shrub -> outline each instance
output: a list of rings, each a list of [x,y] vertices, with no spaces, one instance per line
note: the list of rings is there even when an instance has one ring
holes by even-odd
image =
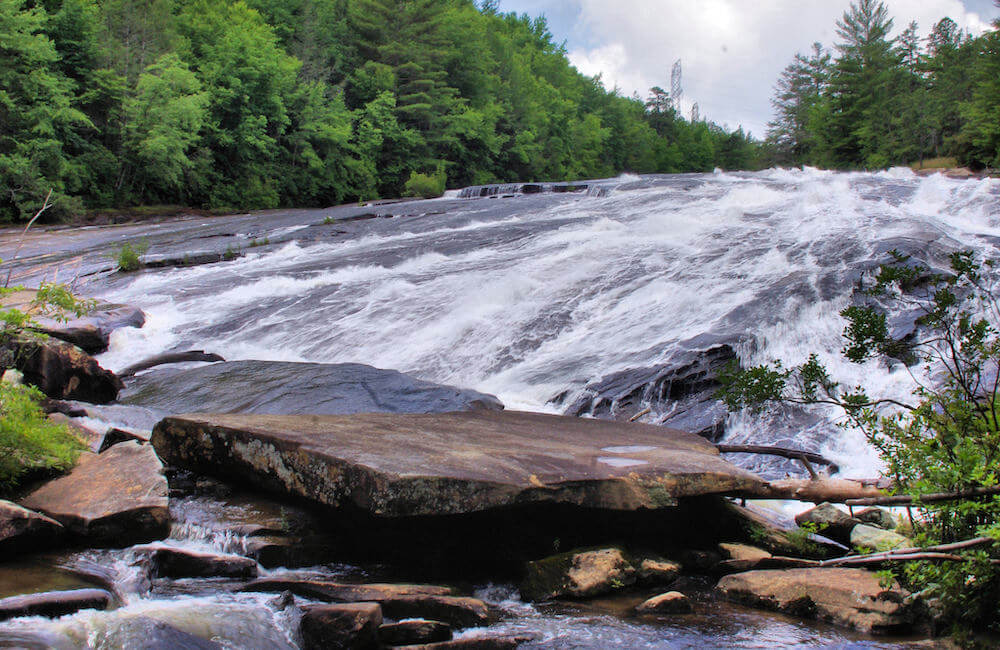
[[[116,251],[114,255],[118,270],[122,272],[132,272],[137,270],[142,267],[141,257],[148,249],[148,242],[139,242],[134,245],[129,242],[123,243]]]
[[[804,365],[788,368],[777,362],[746,369],[735,368],[723,378],[725,386],[720,395],[731,409],[748,407],[756,411],[775,403],[824,404],[840,407],[846,417],[844,424],[860,429],[880,455],[896,493],[914,496],[918,516],[913,523],[917,543],[927,545],[961,541],[982,535],[1000,540],[1000,496],[978,496],[921,505],[919,496],[934,493],[959,493],[978,488],[995,488],[1000,482],[1000,300],[993,280],[983,270],[983,264],[994,267],[993,261],[979,262],[971,251],[952,254],[950,273],[935,273],[893,250],[892,259],[864,282],[862,304],[845,308],[844,357],[857,364],[879,356],[923,362],[933,382],[914,380],[913,399],[907,402],[869,397],[863,387],[844,387],[834,380],[814,353]],[[922,591],[936,602],[944,620],[956,629],[1000,629],[1000,574],[998,544],[989,547],[957,551],[961,562],[908,562],[901,576],[910,588]],[[893,340],[888,331],[888,308],[919,312],[920,337],[912,341]]]
[[[37,402],[43,397],[38,389],[0,381],[0,494],[9,495],[18,485],[21,478],[27,473],[63,471],[73,466],[84,445],[79,439],[72,435],[67,427],[48,420]]]
[[[443,166],[439,166],[437,170],[431,175],[423,174],[412,171],[409,180],[405,183],[404,190],[404,196],[410,197],[431,198],[437,198],[444,194],[446,186],[446,176]]]

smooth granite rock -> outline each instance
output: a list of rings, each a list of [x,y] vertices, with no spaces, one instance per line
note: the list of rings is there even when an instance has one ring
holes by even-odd
[[[194,471],[247,482],[327,506],[353,505],[371,514],[389,517],[467,513],[520,504],[547,502],[616,510],[652,509],[673,506],[680,497],[726,494],[758,489],[764,480],[723,460],[714,445],[695,435],[655,426],[506,411],[479,411],[441,414],[361,414],[349,416],[201,415],[169,417],[156,424],[151,442],[165,462]]]
[[[909,630],[913,622],[911,606],[906,598],[910,595],[896,583],[885,589],[878,574],[861,569],[837,568],[810,568],[808,569],[760,570],[726,576],[717,585],[716,590],[727,599],[748,605],[822,620],[868,633],[904,633]]]
[[[119,547],[161,539],[169,533],[168,487],[162,464],[150,446],[129,442],[118,444],[101,454],[83,454],[77,465],[69,474],[46,483],[21,501],[24,507],[40,511],[58,521],[71,532],[84,538],[91,543]]]
[[[494,396],[420,380],[393,370],[386,370],[360,364],[331,364],[260,361],[234,361],[184,369],[168,368],[142,373],[129,380],[120,402],[127,404],[148,407],[164,413],[226,413],[282,415],[315,414],[335,415],[357,413],[434,413],[482,409],[502,410],[503,404]]]

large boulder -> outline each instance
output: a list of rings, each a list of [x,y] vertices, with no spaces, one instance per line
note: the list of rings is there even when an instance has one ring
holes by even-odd
[[[908,593],[895,582],[888,588],[882,586],[881,578],[874,573],[861,569],[835,568],[810,568],[808,569],[761,570],[729,575],[721,579],[716,588],[724,598],[751,606],[817,619],[871,633],[903,633],[913,625],[913,614]]]
[[[8,501],[0,500],[0,555],[8,558],[20,553],[41,550],[59,541],[63,534],[63,526],[51,518]]]
[[[11,343],[16,368],[23,373],[26,382],[37,387],[49,397],[62,400],[76,400],[98,404],[104,404],[115,400],[123,384],[115,374],[101,367],[96,360],[78,347],[62,341],[24,336]]]
[[[235,361],[184,369],[166,368],[143,373],[130,380],[121,398],[122,403],[152,408],[163,413],[225,413],[291,415],[297,414],[408,413],[434,413],[480,409],[502,410],[502,404],[495,396],[419,380],[393,370],[384,370],[360,364],[331,364],[260,361]]]
[[[524,579],[521,584],[520,591],[523,598],[530,601],[539,601],[562,597],[587,598],[605,594],[635,584],[637,580],[637,571],[623,550],[616,548],[574,551],[527,563]]]
[[[26,616],[43,616],[52,618],[61,616],[85,609],[107,609],[113,602],[113,596],[109,592],[99,589],[77,589],[73,590],[30,594],[0,599],[0,620]]]
[[[351,416],[191,415],[166,418],[156,425],[151,441],[160,455],[169,464],[246,482],[328,506],[355,506],[370,514],[392,517],[470,513],[519,504],[558,503],[620,511],[674,507],[680,497],[728,494],[759,488],[763,480],[723,460],[714,445],[695,435],[655,426],[506,411],[480,411],[442,414],[360,414]]]
[[[64,525],[68,530],[92,543],[118,547],[161,539],[169,533],[168,487],[162,464],[150,446],[129,442],[119,444],[101,454],[83,454],[75,468],[68,474],[45,484],[22,500],[20,505],[44,513]]]

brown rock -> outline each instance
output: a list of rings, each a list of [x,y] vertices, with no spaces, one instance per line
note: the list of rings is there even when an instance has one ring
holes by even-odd
[[[377,633],[382,621],[382,611],[377,603],[353,603],[349,604],[325,605],[305,607],[300,626],[304,649],[331,650],[335,649],[354,650],[374,650],[380,647]]]
[[[147,554],[150,559],[152,571],[155,576],[173,578],[208,577],[220,577],[240,579],[254,578],[258,573],[256,561],[237,555],[203,553],[168,547],[148,547],[139,549],[139,552]]]
[[[62,537],[64,532],[63,526],[53,519],[5,500],[0,500],[0,555],[8,558],[18,553],[42,550],[52,545]]]
[[[666,585],[671,583],[677,579],[683,567],[678,563],[658,557],[646,557],[639,560],[638,573],[638,579],[640,583],[650,585]]]
[[[119,444],[102,454],[83,454],[74,469],[67,475],[47,483],[21,501],[24,507],[43,512],[65,526],[70,532],[85,537],[89,542],[119,547],[161,539],[169,533],[168,487],[163,472],[163,466],[150,446],[132,442]]]
[[[406,646],[406,650],[513,650],[533,639],[527,636],[513,636],[511,637],[465,637],[443,642],[411,646]]]
[[[26,337],[11,343],[15,350],[15,365],[24,375],[26,382],[35,386],[51,398],[65,400],[76,400],[100,404],[108,403],[115,400],[123,384],[113,373],[101,367],[95,359],[74,345],[52,339],[39,339]]]
[[[0,599],[0,620],[6,620],[12,618],[26,616],[33,616],[58,617],[84,609],[107,609],[113,601],[113,597],[109,592],[99,589],[78,589],[66,591],[59,591],[31,594]]]
[[[752,571],[723,577],[716,588],[725,598],[748,605],[821,620],[853,628],[866,633],[904,633],[913,624],[910,608],[906,601],[909,594],[896,583],[889,589],[882,588],[878,575],[861,569],[834,568],[826,569],[801,569]]]
[[[415,619],[397,623],[384,624],[379,628],[378,635],[380,641],[383,645],[394,646],[406,646],[433,643],[452,640],[452,632],[450,626],[443,622],[421,619]]]
[[[155,427],[152,442],[166,462],[200,472],[249,480],[268,488],[328,506],[354,505],[380,517],[460,514],[525,503],[551,502],[620,510],[674,506],[678,497],[739,492],[764,483],[761,479],[723,460],[714,445],[695,435],[655,426],[506,411],[481,411],[438,414],[361,414],[346,416],[194,415],[166,418]],[[616,454],[623,444],[641,451]]]
[[[724,559],[729,560],[739,560],[754,561],[772,557],[772,554],[762,549],[756,547],[743,544],[727,543],[719,543],[718,548]]]
[[[100,443],[96,451],[101,454],[115,445],[120,443],[133,441],[142,444],[148,443],[148,439],[139,434],[121,429],[115,428],[110,428],[101,436]]]
[[[637,572],[621,549],[608,548],[588,551],[574,551],[527,563],[525,578],[520,587],[521,594],[526,600],[537,601],[562,597],[587,598],[611,592],[636,583]]]
[[[489,624],[490,620],[489,609],[483,601],[474,598],[450,596],[414,595],[389,598],[379,601],[386,616],[397,620],[415,618],[421,618],[442,621],[456,628],[481,627]]]
[[[672,591],[656,596],[645,601],[636,608],[636,611],[641,614],[675,614],[688,613],[692,611],[692,607],[690,601],[687,596],[680,592]]]

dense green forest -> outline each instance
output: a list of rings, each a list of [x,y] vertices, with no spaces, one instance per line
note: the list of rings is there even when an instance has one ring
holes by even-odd
[[[884,4],[875,0],[858,0],[835,26],[839,38],[832,53],[817,42],[810,53],[797,55],[780,77],[774,102],[776,119],[771,123],[767,141],[775,164],[805,164],[828,168],[881,168],[939,157],[954,157],[962,164],[977,168],[1000,166],[1000,20],[995,29],[977,37],[962,32],[951,18],[940,19],[926,39],[919,38],[915,22],[893,37],[894,22]]]
[[[755,167],[759,146],[741,130],[730,132],[714,124],[680,119],[665,93],[655,88],[648,100],[607,91],[599,80],[577,73],[541,18],[499,13],[493,0],[198,0],[2,0],[0,16],[0,221],[22,220],[36,210],[50,188],[56,205],[48,214],[56,219],[90,208],[158,204],[247,209],[286,206],[326,206],[365,198],[400,196],[414,173],[447,182],[448,187],[513,180],[557,180],[612,176],[622,171],[669,172]]]

